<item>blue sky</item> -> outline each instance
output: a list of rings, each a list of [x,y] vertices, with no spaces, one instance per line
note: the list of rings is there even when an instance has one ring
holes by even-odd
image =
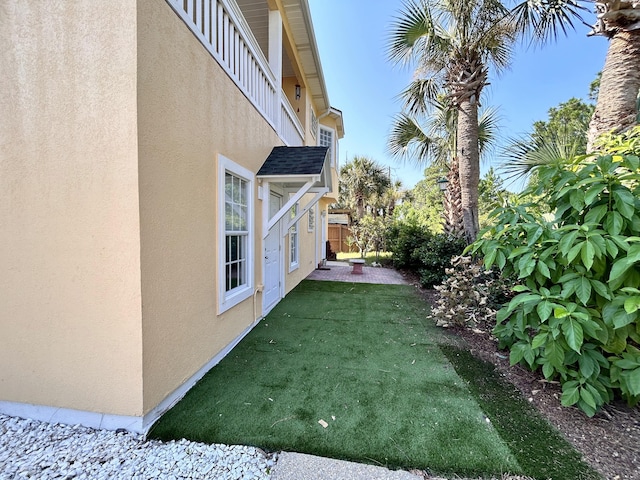
[[[331,104],[344,112],[345,136],[340,143],[340,164],[357,155],[367,156],[390,168],[393,178],[399,178],[408,189],[423,177],[423,169],[412,165],[400,163],[386,154],[386,144],[392,118],[402,108],[397,96],[408,84],[412,76],[412,70],[393,66],[385,57],[385,42],[395,16],[400,12],[401,0],[309,0],[315,33]],[[541,47],[516,49],[511,68],[496,78],[492,74],[491,83],[485,92],[484,105],[498,106],[501,118],[500,137],[505,139],[530,131],[534,121],[547,119],[547,110],[572,97],[587,99],[589,85],[604,64],[608,40],[601,37],[587,37],[588,28],[580,23],[568,38],[560,37],[557,42]],[[489,159],[482,164],[482,172],[499,163],[499,159]]]

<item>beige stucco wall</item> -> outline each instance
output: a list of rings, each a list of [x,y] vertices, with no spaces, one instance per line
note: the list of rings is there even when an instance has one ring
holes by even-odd
[[[142,373],[140,279],[136,109],[136,20],[135,1],[97,2],[90,0],[69,2],[0,0],[0,193],[0,332],[0,400],[137,416],[142,412]]]
[[[276,134],[164,1],[140,0],[138,42],[139,63],[138,96],[139,117],[140,199],[142,241],[142,287],[144,347],[144,403],[146,412],[155,406],[248,327],[255,319],[252,298],[216,317],[217,285],[217,227],[219,223],[217,211],[217,155],[221,154],[254,172],[259,169],[274,145],[282,144]],[[261,283],[261,201],[256,203],[255,266],[255,284]],[[261,311],[262,299],[259,293],[256,298],[258,316]]]

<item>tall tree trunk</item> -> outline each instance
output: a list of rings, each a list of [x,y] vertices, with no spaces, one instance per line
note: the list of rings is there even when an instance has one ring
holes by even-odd
[[[459,170],[461,193],[461,197],[465,237],[468,243],[472,243],[476,238],[479,230],[478,207],[479,169],[478,116],[478,107],[476,98],[474,96],[469,99],[463,100],[459,105],[457,124],[457,156],[459,160]]]
[[[462,239],[465,235],[462,208],[459,170],[458,163],[458,159],[455,157],[451,160],[449,172],[447,176],[448,181],[446,191],[445,189],[443,202],[444,210],[443,214],[444,220],[444,233],[450,236]]]
[[[637,99],[640,88],[640,30],[628,31],[619,31],[611,38],[601,80],[596,108],[589,126],[587,152],[593,151],[595,142],[599,135],[614,130],[618,131],[623,130],[637,123]]]

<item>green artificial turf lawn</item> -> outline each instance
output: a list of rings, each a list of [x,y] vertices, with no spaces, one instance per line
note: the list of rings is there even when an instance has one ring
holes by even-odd
[[[512,455],[510,448],[486,417],[465,381],[460,378],[438,344],[445,342],[443,335],[426,316],[426,307],[409,286],[360,284],[304,281],[292,292],[173,408],[163,416],[149,435],[164,440],[185,438],[200,442],[252,445],[274,451],[285,450],[401,468],[417,468],[443,474],[472,475],[499,475],[504,472],[529,474],[521,467],[522,455]],[[319,424],[320,419],[329,425],[325,428]]]

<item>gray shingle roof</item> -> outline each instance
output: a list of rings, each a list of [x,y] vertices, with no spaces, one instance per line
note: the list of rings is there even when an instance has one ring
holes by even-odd
[[[258,172],[257,176],[277,176],[320,175],[322,171],[328,147],[318,146],[310,146],[294,147],[280,146],[274,148]]]

